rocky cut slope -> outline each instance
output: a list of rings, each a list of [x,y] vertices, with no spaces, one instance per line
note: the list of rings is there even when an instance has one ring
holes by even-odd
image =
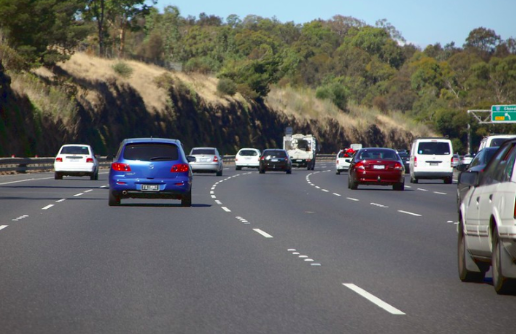
[[[114,155],[120,142],[126,137],[165,137],[181,139],[187,151],[194,146],[216,146],[225,154],[235,154],[238,148],[246,146],[261,148],[280,147],[284,129],[290,125],[296,133],[312,133],[318,137],[323,153],[331,153],[353,142],[359,142],[366,146],[406,147],[415,135],[426,135],[407,130],[407,125],[397,123],[387,116],[379,113],[371,113],[364,117],[358,115],[363,109],[352,110],[347,114],[337,110],[331,113],[325,112],[316,98],[309,98],[313,108],[311,113],[304,113],[291,107],[288,102],[293,99],[307,99],[306,94],[298,95],[276,87],[264,102],[247,101],[238,94],[233,97],[216,95],[217,78],[169,72],[161,68],[131,61],[125,62],[132,70],[131,76],[121,77],[112,68],[119,61],[96,58],[83,54],[75,54],[71,60],[56,67],[53,72],[41,69],[35,72],[42,81],[49,82],[65,82],[75,102],[74,112],[66,116],[35,109],[20,85],[14,92],[10,87],[8,78],[2,73],[2,122],[0,129],[0,139],[3,150],[0,154],[53,156],[61,144],[70,142],[91,143],[100,155]]]

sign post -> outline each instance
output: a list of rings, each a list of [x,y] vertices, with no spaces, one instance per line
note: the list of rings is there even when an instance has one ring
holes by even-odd
[[[491,121],[494,123],[516,123],[516,105],[493,105],[491,108]]]

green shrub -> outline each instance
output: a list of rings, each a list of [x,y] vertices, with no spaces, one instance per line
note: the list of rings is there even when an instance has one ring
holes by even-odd
[[[164,73],[154,78],[153,82],[155,83],[158,88],[162,88],[166,90],[168,90],[173,86],[175,82],[173,77],[169,74],[168,73]]]
[[[345,87],[339,83],[335,82],[322,86],[318,87],[316,90],[316,97],[319,99],[332,101],[336,106],[342,110],[347,110],[348,97],[348,93]]]
[[[224,95],[228,95],[232,96],[236,94],[237,90],[237,86],[235,82],[232,80],[227,78],[224,78],[220,79],[217,85],[217,91],[222,94]]]
[[[128,78],[132,75],[133,69],[126,63],[121,61],[112,66],[113,70],[119,75],[124,78]]]

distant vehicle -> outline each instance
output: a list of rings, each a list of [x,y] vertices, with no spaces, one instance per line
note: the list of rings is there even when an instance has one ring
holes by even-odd
[[[348,188],[354,190],[358,189],[358,185],[382,185],[387,186],[392,185],[394,190],[404,190],[404,172],[403,162],[395,150],[388,148],[362,148],[356,152],[353,158],[349,169],[348,182]]]
[[[262,174],[268,171],[283,171],[287,173],[287,174],[291,174],[292,170],[292,164],[290,159],[286,150],[280,149],[265,149],[262,153],[260,157],[259,173]]]
[[[492,285],[498,294],[514,293],[516,286],[516,173],[514,172],[516,156],[516,139],[504,142],[495,153],[482,172],[476,171],[462,172],[459,177],[459,183],[471,187],[466,193],[459,206],[458,242],[457,252],[459,277],[462,281],[483,282],[486,273],[491,266],[492,272]]]
[[[121,144],[117,154],[112,163],[109,174],[109,206],[119,206],[123,198],[153,198],[176,199],[181,200],[181,206],[188,207],[192,206],[192,172],[189,163],[195,161],[194,157],[186,157],[180,141],[175,139],[153,138],[133,138],[124,140]]]
[[[217,148],[211,147],[193,147],[190,152],[190,156],[196,157],[195,161],[191,162],[190,163],[193,173],[216,173],[217,176],[223,176],[223,160]]]
[[[398,154],[403,162],[404,168],[406,173],[409,172],[410,166],[410,154],[405,150],[398,150]]]
[[[290,158],[292,165],[298,167],[305,167],[309,170],[314,170],[316,161],[317,145],[317,140],[313,135],[309,134],[295,134],[291,135],[287,135],[283,137],[283,148],[288,154]]]
[[[54,161],[54,178],[57,180],[63,179],[63,176],[89,176],[91,180],[98,180],[99,164],[97,157],[90,145],[82,144],[66,144],[61,147]]]
[[[442,179],[447,185],[452,183],[454,163],[458,163],[457,158],[453,156],[453,148],[451,140],[447,138],[417,138],[412,143],[410,155],[410,179],[411,183],[418,183],[418,179]]]
[[[347,149],[343,149],[338,152],[336,158],[336,174],[339,175],[342,171],[346,171],[349,170],[349,167],[353,156],[355,152],[353,149],[349,148]]]
[[[255,148],[241,148],[235,156],[235,162],[236,170],[240,170],[244,167],[251,168],[259,168],[259,160],[261,152]]]
[[[470,164],[462,164],[457,167],[458,172],[469,172],[473,171],[478,172],[482,172],[487,164],[490,160],[496,151],[497,151],[498,147],[487,147],[480,151],[471,162]],[[459,207],[466,193],[471,187],[460,182],[460,173],[459,175],[459,180],[457,186],[457,202]]]
[[[492,135],[486,136],[481,140],[478,151],[481,151],[483,148],[488,147],[496,147],[500,146],[503,142],[509,139],[516,138],[516,134],[499,134],[495,135]]]
[[[465,154],[462,158],[461,160],[461,164],[467,165],[470,164],[474,157],[474,155],[470,154]]]
[[[456,154],[453,154],[452,160],[451,165],[452,163],[452,167],[456,167],[460,164],[461,160],[461,156],[460,158],[459,154],[455,153]]]

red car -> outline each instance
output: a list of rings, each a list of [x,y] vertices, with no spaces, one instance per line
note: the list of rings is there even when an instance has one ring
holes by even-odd
[[[387,148],[362,148],[356,152],[350,165],[349,169],[348,184],[349,189],[356,190],[359,185],[378,185],[387,186],[392,185],[394,190],[404,190],[404,168],[403,161],[395,150]]]

